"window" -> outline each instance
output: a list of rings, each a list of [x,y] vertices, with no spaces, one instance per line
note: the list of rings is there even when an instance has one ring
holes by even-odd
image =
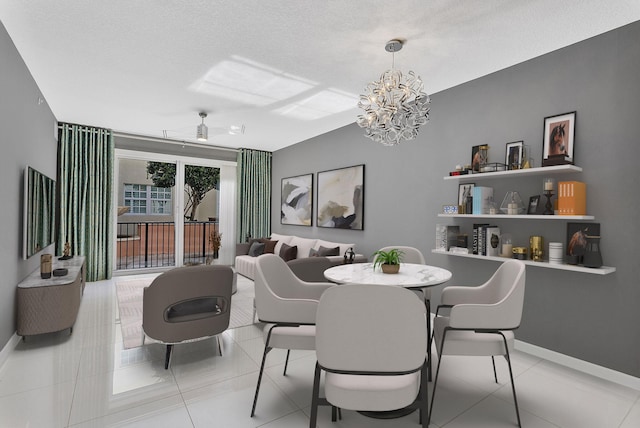
[[[171,210],[172,188],[165,188],[141,184],[124,184],[124,202],[125,206],[130,207],[129,213],[134,214],[163,215],[171,215]]]

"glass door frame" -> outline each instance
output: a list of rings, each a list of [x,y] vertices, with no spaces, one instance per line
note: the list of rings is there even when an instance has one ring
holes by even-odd
[[[128,159],[171,163],[176,165],[176,178],[173,205],[175,236],[174,234],[175,266],[139,269],[135,271],[145,272],[161,271],[184,265],[184,209],[184,166],[189,165],[220,168],[220,203],[218,208],[220,218],[219,229],[222,235],[221,257],[220,262],[226,264],[233,264],[233,259],[234,250],[229,251],[235,242],[236,184],[236,162],[212,159],[173,155],[125,149],[115,149],[113,196],[113,228],[117,230],[118,191],[119,167],[120,159]],[[113,258],[114,266],[117,266],[117,253],[114,244]]]

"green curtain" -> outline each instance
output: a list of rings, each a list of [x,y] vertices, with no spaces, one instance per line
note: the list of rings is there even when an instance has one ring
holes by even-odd
[[[255,237],[270,237],[271,187],[272,154],[268,152],[248,149],[239,149],[237,157],[237,181],[238,185],[236,235],[238,242],[244,242],[248,236]]]
[[[70,242],[72,255],[82,255],[86,257],[86,281],[94,281],[111,278],[113,263],[112,187],[114,170],[114,138],[111,130],[70,124],[61,124],[59,134],[58,166],[60,211],[57,239],[57,254],[61,254],[65,242]]]

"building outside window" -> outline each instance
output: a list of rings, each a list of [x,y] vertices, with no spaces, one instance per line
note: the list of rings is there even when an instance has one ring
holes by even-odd
[[[129,214],[156,215],[171,215],[171,210],[172,188],[163,188],[150,185],[138,184],[132,184],[124,183],[124,205],[129,207]]]

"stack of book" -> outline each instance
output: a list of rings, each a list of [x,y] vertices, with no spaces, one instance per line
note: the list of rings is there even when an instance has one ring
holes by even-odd
[[[480,186],[475,186],[473,189],[473,207],[472,214],[477,215],[485,214],[489,214],[489,209],[490,203],[493,197],[493,188]]]
[[[558,215],[586,215],[586,185],[584,182],[572,181],[564,181],[558,183]]]
[[[448,251],[451,247],[456,246],[457,242],[458,235],[460,234],[460,230],[459,226],[455,225],[450,225],[436,224],[436,250],[444,251]]]
[[[500,229],[497,225],[483,224],[474,224],[473,229],[472,254],[491,256],[500,256]]]

